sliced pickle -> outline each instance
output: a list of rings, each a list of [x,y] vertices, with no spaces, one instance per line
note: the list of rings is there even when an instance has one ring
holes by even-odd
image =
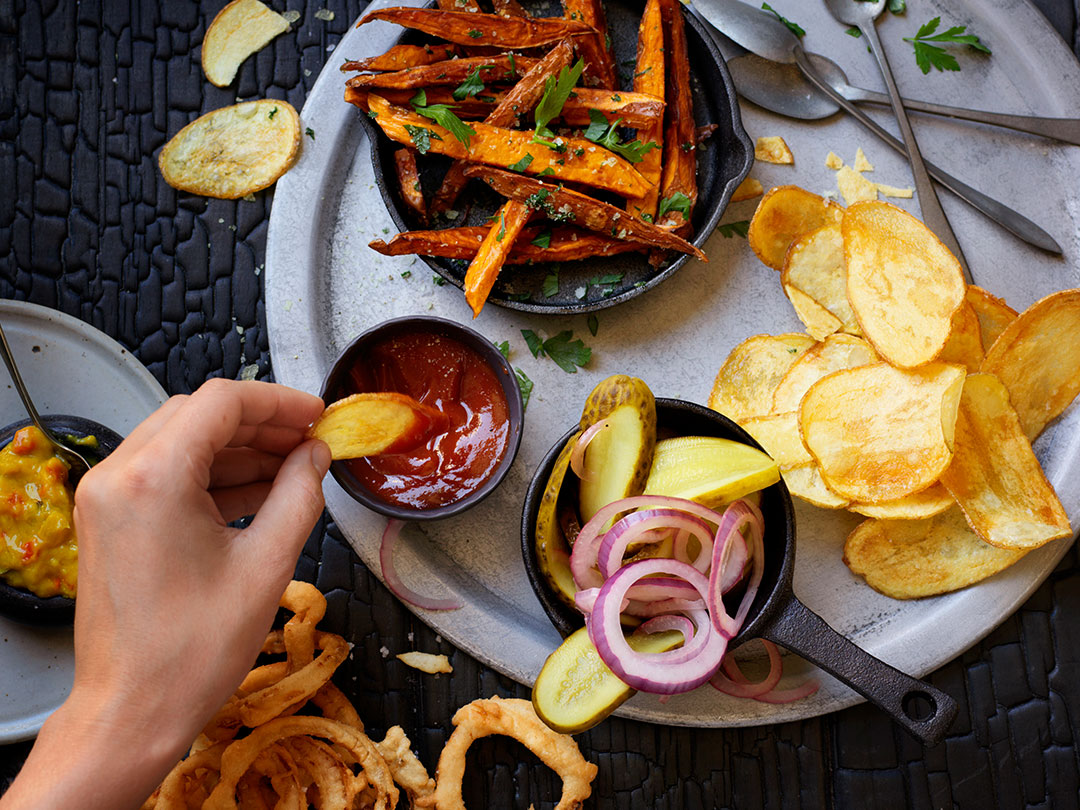
[[[535,535],[535,546],[538,565],[541,573],[557,596],[570,607],[575,607],[574,594],[577,590],[569,566],[569,545],[560,525],[558,510],[562,486],[569,468],[571,454],[580,434],[579,430],[567,443],[557,458],[547,481],[538,511]]]
[[[645,486],[644,494],[683,497],[713,509],[776,483],[780,476],[777,465],[768,455],[746,444],[724,438],[692,436],[661,440],[656,444],[651,470]]]

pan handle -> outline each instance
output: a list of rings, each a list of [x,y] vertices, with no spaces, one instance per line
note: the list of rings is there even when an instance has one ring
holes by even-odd
[[[935,745],[942,740],[957,713],[957,704],[950,696],[927,683],[915,679],[874,657],[840,634],[792,595],[790,599],[761,631],[760,635],[802,656],[841,680],[882,709],[925,745]]]

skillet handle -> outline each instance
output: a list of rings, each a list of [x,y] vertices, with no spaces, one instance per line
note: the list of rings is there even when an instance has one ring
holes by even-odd
[[[942,740],[957,713],[957,704],[950,696],[927,683],[915,679],[874,657],[840,634],[792,595],[789,601],[761,631],[760,635],[802,656],[838,678],[889,714],[896,721],[925,745],[935,745]]]

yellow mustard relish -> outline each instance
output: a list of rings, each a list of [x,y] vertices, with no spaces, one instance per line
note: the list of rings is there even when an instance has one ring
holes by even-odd
[[[10,585],[28,590],[41,597],[60,595],[72,598],[76,596],[78,552],[73,519],[73,495],[68,483],[68,467],[54,452],[52,444],[36,427],[31,426],[18,430],[10,443],[0,451],[0,576]]]

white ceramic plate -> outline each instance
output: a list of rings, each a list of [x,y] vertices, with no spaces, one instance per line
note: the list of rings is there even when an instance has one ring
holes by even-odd
[[[536,382],[517,461],[499,490],[471,513],[407,532],[398,557],[398,570],[409,585],[426,592],[459,595],[467,606],[456,612],[418,614],[444,637],[502,673],[529,685],[558,639],[528,585],[520,556],[518,522],[527,481],[544,453],[577,418],[586,395],[599,380],[614,372],[643,377],[657,395],[705,402],[717,369],[732,347],[750,335],[802,330],[773,272],[756,261],[744,240],[716,234],[706,244],[708,264],[692,262],[658,288],[599,315],[599,334],[591,338],[584,316],[543,317],[487,307],[474,326],[493,340],[510,340],[512,362]],[[314,392],[336,354],[354,335],[389,317],[426,313],[468,322],[470,313],[457,289],[433,285],[430,272],[419,259],[381,257],[365,246],[393,227],[372,181],[369,150],[355,109],[342,102],[343,78],[333,57],[304,106],[303,122],[317,133],[294,168],[278,182],[268,235],[266,297],[275,374],[281,382]],[[906,17],[882,16],[879,26],[902,90],[912,97],[1006,112],[1064,116],[1080,112],[1080,64],[1042,16],[1023,0],[910,0]],[[1049,256],[1017,240],[946,192],[941,197],[977,281],[1019,310],[1052,291],[1080,286],[1080,150],[1031,136],[948,120],[915,119],[925,156],[1035,220],[1063,244],[1064,258]],[[800,504],[795,593],[827,621],[876,656],[918,677],[927,674],[977,642],[1016,609],[1049,573],[1067,548],[1066,540],[1048,545],[988,582],[955,594],[913,602],[890,601],[850,574],[839,557],[843,539],[858,519]],[[836,188],[834,174],[823,165],[829,150],[851,163],[860,145],[876,167],[872,179],[898,187],[911,183],[905,161],[843,116],[812,123],[789,121],[744,103],[743,121],[751,137],[781,134],[795,152],[795,166],[758,165],[751,173],[767,186],[792,182],[818,192]],[[619,709],[622,716],[668,724],[711,726],[753,725],[812,717],[854,704],[863,698],[824,675],[822,688],[813,698],[783,707],[738,701],[703,688],[665,703],[641,694]],[[845,34],[820,6],[777,0],[770,4],[807,29],[806,48],[830,56],[844,67],[854,85],[883,88],[866,44]],[[905,37],[937,14],[947,24],[965,24],[994,50],[992,57],[960,52],[961,72],[921,75]],[[1073,407],[1035,447],[1075,524],[1080,526],[1080,408]],[[589,368],[573,376],[530,356],[518,331],[524,327],[548,335],[570,328],[594,349]],[[377,547],[384,522],[327,482],[328,507],[362,559],[378,573]],[[383,52],[400,30],[381,21],[350,31],[334,54],[353,59]],[[723,222],[750,218],[755,201],[732,205]],[[808,665],[792,660],[785,684],[805,677]],[[874,112],[886,127],[896,128],[884,112]],[[897,201],[917,213],[917,201]]]
[[[28,389],[41,414],[62,413],[82,416],[97,421],[124,436],[166,399],[166,394],[151,373],[125,348],[98,330],[76,318],[51,309],[19,301],[0,301],[0,320]],[[72,628],[43,628],[15,622],[0,616],[0,744],[32,738],[69,693],[73,675]],[[0,427],[26,418],[26,413],[5,369],[0,372]]]

